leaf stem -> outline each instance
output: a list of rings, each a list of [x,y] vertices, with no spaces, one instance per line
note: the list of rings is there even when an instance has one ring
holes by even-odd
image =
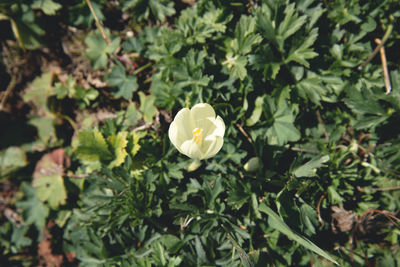
[[[111,44],[111,40],[106,36],[104,29],[102,26],[101,22],[98,18],[93,8],[90,0],[86,0],[86,2],[95,20],[96,24],[96,26],[99,30],[103,38],[109,46]]]
[[[134,72],[135,75],[152,66],[152,63],[150,62],[146,64],[147,65],[142,66],[135,71]]]

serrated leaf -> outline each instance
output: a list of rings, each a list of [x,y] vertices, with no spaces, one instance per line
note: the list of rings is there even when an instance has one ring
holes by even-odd
[[[21,185],[21,188],[24,194],[24,200],[17,201],[16,206],[24,211],[25,224],[29,224],[33,223],[36,227],[39,232],[45,227],[46,219],[49,214],[49,208],[41,202],[41,201],[35,194],[35,189],[29,184],[24,181]]]
[[[309,35],[305,41],[297,48],[292,48],[289,53],[289,56],[286,58],[285,63],[290,63],[288,62],[294,61],[308,68],[309,64],[307,60],[315,57],[319,55],[311,49],[310,46],[312,46],[318,36],[318,30],[319,29],[316,28],[312,29]]]
[[[123,6],[123,10],[132,9],[134,13],[135,20],[140,21],[149,18],[150,12],[158,20],[163,21],[169,16],[175,14],[174,3],[169,1],[161,0],[150,0],[146,1],[128,0],[129,1],[124,1]]]
[[[113,95],[118,98],[122,97],[128,100],[132,99],[133,93],[137,90],[138,86],[136,79],[136,77],[132,75],[126,75],[125,69],[121,66],[117,65],[112,68],[112,72],[108,75],[106,77],[107,82],[112,86],[116,86],[119,90],[117,92],[113,92]]]
[[[314,103],[320,106],[320,102],[323,97],[327,94],[326,87],[322,85],[322,82],[320,77],[316,75],[309,75],[307,78],[303,79],[299,82],[296,85],[299,91],[299,95],[305,99],[310,100]]]
[[[116,134],[118,135],[113,135],[108,138],[109,143],[114,154],[115,159],[109,163],[108,167],[111,168],[117,167],[121,165],[124,161],[127,155],[127,153],[125,147],[127,146],[128,142],[127,137],[128,133],[124,131],[123,131]]]
[[[297,11],[295,14],[295,3],[294,3],[287,5],[284,12],[285,13],[285,17],[283,21],[280,24],[277,30],[278,33],[280,37],[284,40],[286,39],[300,29],[304,24],[306,22],[307,16],[305,15],[298,17]]]
[[[295,241],[306,248],[323,257],[337,265],[339,265],[330,255],[320,248],[313,243],[309,240],[296,233],[288,227],[286,223],[270,208],[266,204],[264,200],[259,206],[259,210],[264,213],[268,215],[268,221],[269,225],[288,237],[290,239]]]
[[[32,184],[35,189],[35,193],[41,201],[46,202],[54,209],[61,205],[65,204],[67,196],[63,178],[64,170],[64,164],[66,157],[63,149],[57,149],[52,152],[44,155],[37,163],[33,175],[33,180]]]
[[[156,107],[154,106],[155,96],[151,95],[146,96],[143,92],[139,92],[140,104],[140,109],[139,109],[143,115],[145,122],[150,123],[153,121],[153,117],[156,115],[157,111]]]
[[[360,92],[355,88],[348,88],[346,91],[347,96],[344,100],[345,104],[355,113],[363,115],[364,114],[378,115],[380,116],[385,115],[385,111],[381,106],[376,100],[376,98],[369,89],[365,88]]]
[[[129,140],[127,149],[130,154],[130,155],[132,158],[137,154],[140,149],[141,145],[140,147],[139,141],[141,137],[141,136],[139,133],[135,132],[131,132],[129,135]]]
[[[91,162],[96,161],[110,161],[113,157],[111,153],[108,149],[108,146],[105,139],[102,134],[96,127],[93,131],[89,130],[83,130],[79,132],[78,136],[78,140],[79,144],[76,153],[78,158],[82,160]]]
[[[257,20],[257,25],[259,29],[263,34],[263,37],[267,39],[269,41],[275,44],[277,44],[276,36],[275,31],[274,25],[271,20],[270,13],[271,12],[268,7],[267,5],[262,5],[262,9],[258,12],[256,16]]]
[[[231,41],[231,45],[232,49],[236,54],[245,55],[252,51],[252,46],[258,44],[262,41],[262,37],[258,34],[254,33],[256,26],[256,22],[255,18],[247,16],[242,16],[236,26],[235,31],[235,36],[236,38]]]

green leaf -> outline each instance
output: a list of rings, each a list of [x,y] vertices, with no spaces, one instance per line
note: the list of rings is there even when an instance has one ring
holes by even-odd
[[[299,17],[297,11],[295,14],[295,3],[294,3],[287,5],[284,11],[285,15],[284,19],[279,25],[277,32],[280,38],[284,40],[295,33],[296,32],[305,24],[307,17],[306,15],[301,16]]]
[[[268,100],[264,105],[264,110],[267,110],[267,114],[272,114],[273,124],[267,129],[266,134],[268,138],[268,143],[272,145],[276,144],[280,145],[284,145],[288,142],[293,142],[299,140],[301,136],[299,131],[296,128],[293,123],[295,119],[293,113],[286,103],[287,102],[283,102],[275,109],[275,105],[269,97]]]
[[[88,35],[85,39],[85,44],[87,45],[87,49],[85,54],[87,58],[89,58],[94,69],[102,69],[106,67],[108,62],[108,55],[112,54],[118,47],[120,43],[120,38],[118,37],[113,39],[111,44],[109,46],[105,41],[100,33],[96,32]],[[110,34],[105,33],[108,35]]]
[[[254,32],[256,28],[256,22],[255,18],[247,16],[241,16],[241,17],[235,28],[235,38],[229,43],[232,49],[235,54],[245,55],[251,52],[253,46],[258,44],[262,41],[262,37],[258,34],[255,34]]]
[[[34,9],[40,9],[47,15],[55,15],[57,10],[59,10],[62,6],[62,5],[51,0],[34,0],[34,1],[31,6]]]
[[[132,158],[137,154],[141,147],[139,143],[141,136],[138,132],[131,132],[128,137],[128,141],[127,150]]]
[[[163,0],[153,0],[143,1],[133,0],[123,1],[123,10],[133,9],[133,16],[135,20],[140,21],[144,20],[149,18],[150,12],[156,19],[160,21],[164,21],[168,16],[175,14],[175,10],[173,7],[174,3],[169,1]]]
[[[28,163],[25,152],[21,148],[13,146],[1,151],[0,152],[0,177],[5,177],[13,172],[14,172],[19,169],[26,166]]]
[[[355,113],[358,115],[358,119],[354,127],[357,129],[362,129],[374,127],[384,122],[388,119],[390,115],[386,113],[377,99],[377,95],[373,94],[368,88],[363,88],[361,92],[354,88],[350,88],[345,91],[348,97],[344,99],[345,104]]]
[[[29,124],[30,124],[36,127],[38,132],[38,135],[41,141],[46,145],[50,145],[55,143],[57,139],[55,130],[54,125],[54,119],[51,117],[39,117],[29,120]]]
[[[156,115],[157,111],[156,107],[154,106],[155,96],[151,95],[146,96],[143,92],[139,92],[140,104],[140,111],[143,115],[143,117],[146,123],[150,123],[153,121],[153,117]]]
[[[21,188],[24,194],[24,200],[17,201],[16,206],[24,211],[25,224],[29,224],[33,223],[36,227],[39,232],[44,228],[46,223],[46,219],[49,214],[49,208],[41,202],[41,200],[37,197],[35,193],[35,189],[29,184],[25,182],[21,183]]]
[[[302,97],[307,100],[311,100],[314,104],[320,105],[320,102],[323,97],[327,94],[327,90],[325,86],[323,86],[321,79],[321,77],[317,75],[310,72],[308,72],[308,77],[302,80],[296,84],[297,89],[298,87],[299,95]]]
[[[42,28],[36,20],[36,17],[34,12],[28,5],[24,4],[20,4],[19,7],[21,8],[20,12],[14,15],[10,20],[12,29],[15,36],[19,43],[20,47],[28,49],[37,49],[43,46],[43,42],[42,37],[45,33],[44,29]]]
[[[309,66],[307,59],[311,59],[319,55],[310,48],[314,43],[316,39],[318,36],[318,30],[319,29],[315,28],[313,29],[312,29],[309,35],[305,41],[297,48],[292,48],[289,53],[289,55],[286,59],[285,62],[286,64],[292,61],[294,61],[308,68]]]
[[[54,209],[61,205],[65,204],[67,196],[63,178],[64,170],[64,149],[57,149],[50,153],[46,154],[40,159],[36,165],[35,170],[33,174],[33,180],[32,184],[35,189],[35,193],[41,201],[46,202]]]
[[[117,65],[112,68],[112,72],[106,76],[106,79],[108,83],[112,86],[116,86],[119,90],[117,92],[113,92],[113,95],[118,98],[122,97],[128,100],[132,99],[133,93],[137,90],[138,86],[136,79],[136,77],[132,75],[126,75],[125,69],[121,66]]]
[[[340,265],[327,253],[321,249],[309,240],[305,238],[291,230],[281,218],[271,209],[266,205],[264,200],[259,206],[259,210],[267,214],[268,216],[268,221],[269,225],[280,232],[285,235],[290,239],[297,242],[301,245],[317,254],[338,265]]]
[[[32,240],[29,238],[27,236],[29,228],[27,225],[23,225],[19,227],[13,225],[13,229],[11,237],[11,242],[13,245],[11,249],[12,253],[16,254],[17,253],[24,247],[28,246],[32,244]]]
[[[362,24],[361,25],[361,30],[366,32],[370,32],[374,31],[377,25],[376,21],[373,18],[369,16],[367,17],[367,21]]]
[[[135,126],[142,117],[141,113],[136,109],[136,104],[134,103],[130,103],[127,108],[126,111],[123,124],[127,127]]]
[[[243,81],[247,74],[246,66],[247,64],[247,58],[243,56],[231,56],[233,55],[229,53],[226,55],[226,59],[227,60],[222,63],[223,65],[227,65],[227,67],[231,76],[234,77],[238,78]]]
[[[328,162],[330,158],[329,155],[325,155],[321,156],[318,156],[309,161],[303,165],[295,169],[293,173],[296,177],[311,177],[316,176],[316,171],[319,167],[323,166],[324,163]]]
[[[121,165],[124,161],[127,155],[125,148],[126,147],[128,143],[127,138],[128,133],[124,131],[123,132],[119,132],[117,135],[113,135],[108,138],[108,140],[114,155],[114,160],[110,162],[108,166],[109,168],[113,168]]]
[[[49,109],[47,106],[47,98],[53,94],[52,83],[52,73],[50,72],[45,72],[39,77],[35,78],[35,80],[30,84],[29,88],[23,96],[24,103],[25,102],[31,102],[40,109],[47,113],[50,113]]]
[[[79,144],[76,153],[78,158],[84,161],[94,162],[95,161],[110,161],[113,157],[112,153],[108,150],[108,146],[101,132],[96,128],[92,130],[94,131],[88,130],[83,130],[79,132],[78,137]]]

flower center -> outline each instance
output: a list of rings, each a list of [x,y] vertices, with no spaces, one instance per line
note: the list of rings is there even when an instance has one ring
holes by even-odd
[[[201,145],[202,141],[202,135],[203,129],[199,128],[195,128],[193,131],[193,139],[195,143],[199,146]]]

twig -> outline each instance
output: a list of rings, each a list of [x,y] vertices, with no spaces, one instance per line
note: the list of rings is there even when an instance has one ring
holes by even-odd
[[[6,90],[3,95],[3,96],[1,100],[0,107],[0,111],[3,110],[5,104],[8,97],[12,91],[16,86],[18,82],[18,74],[14,73],[12,76],[11,80]]]
[[[86,2],[95,20],[97,28],[98,28],[103,38],[109,46],[111,44],[111,40],[107,37],[102,26],[101,21],[100,21],[95,13],[91,3],[90,0],[86,0]]]
[[[322,126],[325,138],[326,141],[329,142],[329,136],[326,130],[326,129],[325,125],[323,121],[319,110],[316,111],[318,121],[321,125]]]
[[[390,35],[392,31],[393,27],[392,25],[389,25],[388,28],[383,37],[380,44],[376,47],[372,54],[358,67],[358,70],[362,70],[365,65],[369,63],[378,52],[380,49],[385,43]]]
[[[301,152],[305,153],[318,154],[316,155],[322,154],[318,151],[307,150],[305,149],[294,147],[289,148],[293,151]]]
[[[396,187],[392,187],[382,188],[368,188],[369,190],[380,191],[395,191],[400,190],[400,186]]]
[[[76,178],[80,179],[89,177],[89,174],[63,174],[64,177],[75,178]]]
[[[388,70],[387,63],[384,46],[383,45],[380,49],[380,54],[382,66],[384,77],[385,84],[386,90],[386,94],[389,94],[391,91],[391,85]],[[376,37],[375,42],[379,45],[381,44],[381,40],[377,38]]]
[[[147,123],[145,124],[135,128],[135,129],[132,130],[134,131],[138,131],[147,129],[151,128],[152,124],[153,123]]]
[[[244,136],[245,136],[249,143],[253,144],[253,140],[251,138],[245,131],[240,124],[236,123],[235,124],[235,125]]]
[[[324,222],[321,217],[320,212],[320,206],[326,194],[326,192],[324,192],[321,196],[317,204],[317,209],[316,207],[317,212],[318,220],[321,224],[322,228],[324,226]]]

